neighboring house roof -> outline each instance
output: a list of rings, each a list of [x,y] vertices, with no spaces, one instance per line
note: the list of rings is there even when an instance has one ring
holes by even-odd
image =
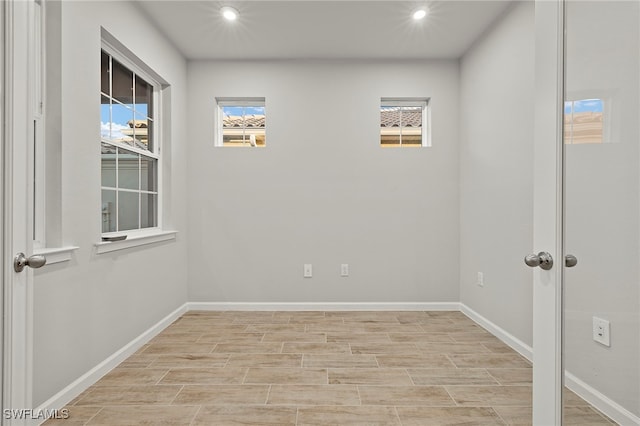
[[[380,112],[380,127],[400,127],[400,122],[402,119],[402,127],[422,127],[422,110],[409,110],[403,109],[401,117],[399,109],[382,109]]]
[[[265,115],[255,115],[251,115],[239,116],[225,116],[223,119],[223,128],[233,128],[235,127],[240,128],[244,127],[247,128],[265,128]]]
[[[223,128],[265,128],[265,115],[245,115],[244,117],[240,116],[225,116],[223,119]],[[395,109],[380,110],[380,127],[400,127],[400,111]],[[422,110],[405,110],[402,110],[402,123],[403,127],[422,127]]]

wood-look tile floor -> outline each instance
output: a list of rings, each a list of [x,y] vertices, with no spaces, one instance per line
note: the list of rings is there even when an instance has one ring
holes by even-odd
[[[49,420],[46,425],[351,425],[522,425],[531,424],[532,364],[459,312],[193,312],[185,314],[133,355],[70,403],[68,420]],[[612,424],[575,395],[567,400],[568,424],[585,425]]]

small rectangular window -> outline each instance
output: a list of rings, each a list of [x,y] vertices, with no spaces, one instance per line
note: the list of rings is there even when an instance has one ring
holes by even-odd
[[[266,123],[265,98],[216,98],[217,108],[217,116],[215,146],[234,147],[266,147]]]
[[[428,98],[382,98],[380,109],[380,145],[383,147],[413,147],[430,146],[429,130],[429,123]]]
[[[156,108],[154,99],[159,96],[159,83],[152,83],[148,77],[140,75],[127,61],[125,57],[116,57],[106,50],[102,50],[101,59],[101,143],[102,207],[101,211],[102,233],[108,233],[146,229],[159,227],[158,209],[160,189],[158,184],[159,154],[157,134],[154,130],[158,125],[158,119],[154,112]]]
[[[565,144],[599,144],[604,142],[604,101],[601,99],[592,99],[571,100],[565,101],[564,110],[564,138]]]

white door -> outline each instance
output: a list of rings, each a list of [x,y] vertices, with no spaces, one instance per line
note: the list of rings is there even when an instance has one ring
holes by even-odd
[[[547,252],[555,262],[548,271],[536,266],[534,270],[533,308],[533,424],[548,426],[561,424],[562,409],[561,404],[562,375],[561,338],[561,295],[562,269],[561,263],[562,251],[562,141],[563,47],[563,0],[536,0],[535,94],[534,179],[534,244],[531,255]]]
[[[3,154],[2,158],[3,240],[3,294],[4,302],[2,391],[2,424],[26,424],[25,413],[18,414],[14,411],[7,415],[6,409],[19,410],[32,408],[31,394],[32,328],[32,269],[28,266],[21,272],[15,272],[14,259],[18,253],[32,254],[33,241],[32,220],[33,208],[33,164],[31,150],[33,146],[32,121],[30,94],[30,39],[32,32],[33,2],[2,2],[4,35],[3,53],[2,130]]]

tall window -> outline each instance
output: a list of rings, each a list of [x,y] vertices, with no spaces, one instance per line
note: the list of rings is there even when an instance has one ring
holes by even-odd
[[[601,99],[592,99],[571,100],[565,101],[564,112],[564,124],[565,144],[580,144],[603,143],[605,138],[604,135],[604,101]]]
[[[424,98],[382,98],[380,109],[380,143],[382,147],[418,147],[430,145],[429,135],[428,110],[428,99]]]
[[[217,128],[215,146],[236,147],[262,147],[266,146],[266,123],[265,102],[265,98],[216,98],[217,108]]]
[[[101,60],[101,147],[102,201],[101,216],[103,233],[110,233],[158,227],[158,217],[159,191],[158,185],[159,151],[157,132],[158,126],[156,110],[159,85],[143,74],[125,58],[102,49]]]

